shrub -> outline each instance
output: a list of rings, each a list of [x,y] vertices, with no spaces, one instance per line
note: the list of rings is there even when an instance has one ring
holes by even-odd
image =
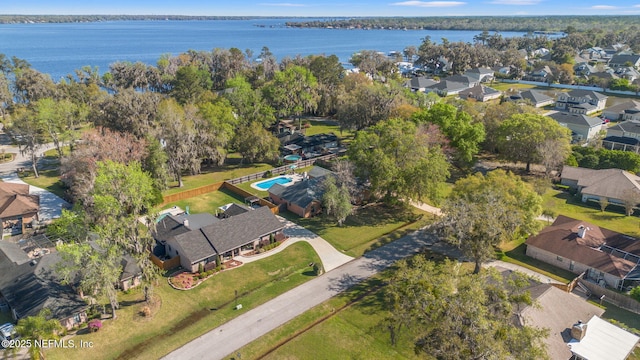
[[[147,317],[151,316],[151,310],[149,306],[144,306],[141,311],[141,315]]]
[[[91,332],[96,332],[101,329],[102,325],[102,324],[101,320],[97,319],[94,319],[90,321],[89,320],[88,327]]]
[[[204,272],[204,265],[201,263],[200,262],[198,269],[198,273],[200,273],[200,274]]]
[[[640,286],[636,286],[638,287],[634,287],[630,292],[630,296],[637,301],[639,301],[640,303]]]
[[[272,174],[271,170],[267,170],[267,172],[266,170],[263,176],[265,178],[269,178],[273,175]]]

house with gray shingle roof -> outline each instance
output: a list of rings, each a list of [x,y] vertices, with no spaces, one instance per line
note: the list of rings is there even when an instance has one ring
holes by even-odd
[[[494,79],[494,75],[495,71],[493,69],[485,68],[474,68],[466,71],[464,74],[465,75],[472,78],[476,79],[480,82],[482,83],[484,82],[488,82]]]
[[[612,126],[607,129],[607,136],[615,136],[632,138],[636,138],[636,139],[640,138],[640,121],[634,120],[630,120],[628,121],[624,121]]]
[[[612,121],[626,120],[635,121],[640,121],[640,102],[632,100],[630,100],[604,109],[602,115],[603,117]]]
[[[518,96],[521,100],[529,102],[533,106],[537,108],[553,104],[555,101],[555,99],[539,91],[533,90],[527,90],[520,92]]]
[[[58,263],[63,260],[53,247],[48,253],[35,256],[33,252],[28,253],[17,244],[0,240],[0,296],[8,305],[14,320],[18,320],[25,317],[37,315],[42,309],[47,308],[51,311],[51,317],[59,320],[64,327],[68,329],[83,323],[87,320],[86,310],[88,306],[86,302],[72,286],[64,285],[56,270]]]
[[[469,88],[469,83],[464,83],[447,80],[443,80],[424,89],[425,93],[434,92],[439,95],[442,96],[454,95],[458,94],[462,91]]]
[[[433,85],[437,83],[438,81],[422,76],[416,76],[405,82],[405,87],[409,88],[414,92],[422,92],[428,87]]]
[[[246,208],[246,211],[235,211],[207,224],[193,224],[187,219],[180,222],[173,219],[167,220],[167,226],[160,236],[165,246],[166,255],[171,258],[180,256],[180,265],[189,271],[196,272],[201,264],[207,269],[215,267],[217,262],[237,256],[244,252],[252,251],[260,245],[268,243],[273,238],[281,240],[283,225],[267,206],[255,209]],[[154,235],[159,242],[158,234]]]
[[[306,218],[314,216],[322,212],[322,205],[321,201],[324,191],[322,182],[325,176],[312,178],[298,182],[289,186],[284,186],[280,184],[275,184],[268,189],[269,196],[272,202],[301,217]]]
[[[527,306],[519,312],[518,321],[519,325],[533,326],[542,329],[550,329],[544,341],[547,346],[547,352],[550,359],[570,359],[572,354],[567,344],[572,338],[566,335],[568,329],[579,320],[586,320],[596,316],[601,316],[605,310],[579,297],[548,284],[538,284],[528,288],[531,298],[537,304]]]
[[[612,56],[608,63],[609,66],[613,68],[628,66],[631,64],[631,66],[637,68],[640,64],[640,55],[632,54],[619,54]]]
[[[602,121],[600,118],[592,117],[582,114],[562,112],[557,112],[549,115],[547,115],[557,121],[560,125],[570,129],[572,132],[572,138],[576,141],[587,141],[592,139],[603,129]]]
[[[587,90],[576,90],[578,89],[567,92],[563,92],[559,94],[556,103],[556,109],[568,112],[582,114],[590,114],[605,109],[607,98],[609,97],[598,92]]]
[[[483,102],[500,98],[502,94],[501,92],[497,90],[484,85],[479,84],[464,90],[459,93],[460,98],[465,99],[473,99],[477,101]]]

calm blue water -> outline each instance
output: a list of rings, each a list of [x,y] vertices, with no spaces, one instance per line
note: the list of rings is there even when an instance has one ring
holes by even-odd
[[[292,180],[288,178],[284,177],[279,177],[273,178],[271,179],[263,182],[252,184],[259,188],[265,191],[275,184],[287,184],[292,182]]]
[[[279,59],[288,56],[318,54],[337,55],[342,62],[347,62],[353,53],[361,50],[392,51],[401,51],[408,46],[418,46],[426,36],[431,36],[432,41],[440,42],[443,37],[451,41],[470,41],[481,31],[427,31],[310,29],[286,28],[283,24],[290,19],[258,19],[254,20],[179,21],[126,21],[56,24],[0,24],[0,52],[10,57],[15,56],[29,61],[35,69],[50,74],[55,81],[86,65],[97,66],[102,74],[107,71],[109,64],[118,61],[140,61],[154,65],[161,55],[167,53],[175,55],[191,49],[209,51],[215,48],[227,48],[236,47],[242,50],[251,49],[256,58],[264,45]],[[503,32],[504,37],[521,36],[523,33]]]

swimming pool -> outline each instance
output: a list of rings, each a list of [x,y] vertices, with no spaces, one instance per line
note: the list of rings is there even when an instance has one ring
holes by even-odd
[[[290,184],[294,181],[292,179],[286,176],[280,176],[265,180],[251,184],[251,187],[255,188],[262,191],[265,191],[275,184],[279,184],[283,185]]]

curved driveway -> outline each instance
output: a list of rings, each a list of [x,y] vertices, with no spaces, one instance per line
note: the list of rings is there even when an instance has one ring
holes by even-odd
[[[349,262],[299,286],[245,313],[199,337],[167,355],[164,359],[175,360],[221,359],[301,314],[349,288],[387,268],[397,261],[401,259],[419,252],[422,248],[433,244],[434,238],[428,236],[421,231],[417,231],[368,253],[362,257]]]
[[[289,237],[284,243],[273,250],[266,253],[247,257],[237,256],[234,258],[244,263],[247,263],[259,260],[279,252],[283,250],[287,247],[297,242],[304,241],[308,242],[313,248],[321,259],[323,266],[325,272],[330,271],[354,259],[355,258],[342,253],[336,249],[324,239],[299,225],[278,216],[279,220],[286,224],[282,232]]]

